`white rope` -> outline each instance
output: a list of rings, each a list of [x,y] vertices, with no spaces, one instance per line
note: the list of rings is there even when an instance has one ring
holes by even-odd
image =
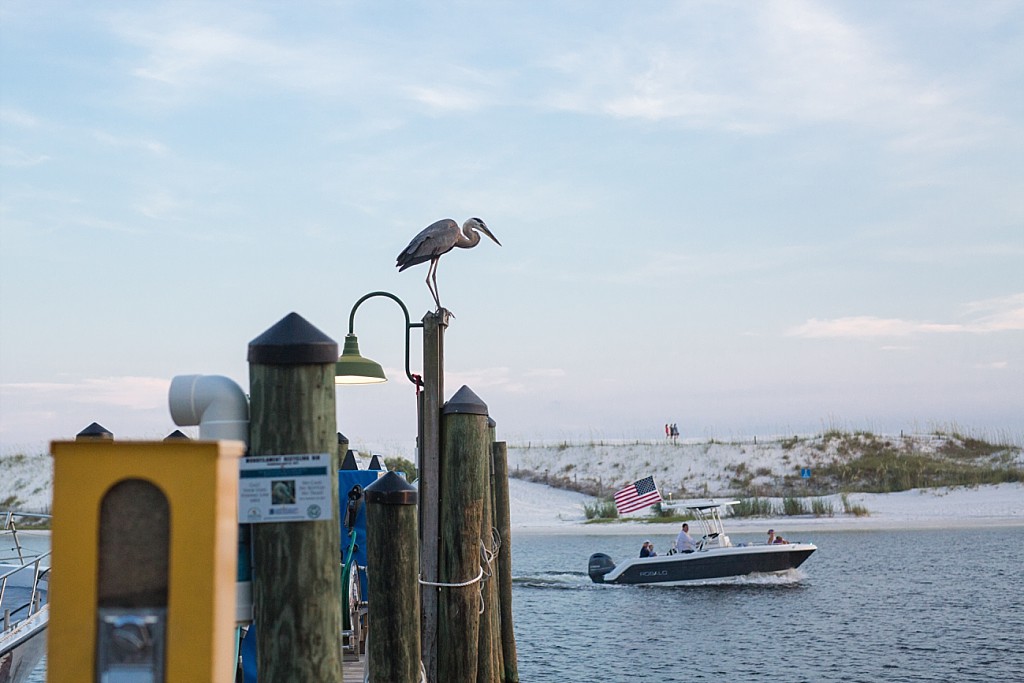
[[[478,576],[473,579],[464,582],[456,583],[432,582],[423,580],[421,574],[419,578],[419,583],[423,585],[439,587],[465,587],[473,584],[481,580],[484,575],[484,570],[481,566]]]
[[[492,526],[491,531],[491,548],[489,549],[482,538],[480,542],[481,564],[479,574],[473,579],[457,583],[437,582],[425,581],[420,574],[418,580],[420,584],[428,586],[457,588],[470,586],[475,583],[481,582],[480,591],[480,603],[479,613],[484,614],[485,605],[482,582],[485,576],[489,579],[493,576],[492,564],[497,556],[501,545],[501,539],[500,532]]]

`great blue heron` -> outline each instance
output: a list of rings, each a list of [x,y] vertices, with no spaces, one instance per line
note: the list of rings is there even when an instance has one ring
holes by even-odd
[[[498,239],[492,234],[483,220],[479,218],[473,217],[466,220],[461,229],[453,219],[442,219],[432,224],[419,233],[398,256],[396,264],[400,272],[413,266],[430,260],[426,282],[439,310],[442,309],[437,291],[436,273],[439,257],[455,248],[471,248],[477,245],[481,238],[478,230],[484,233],[500,246]]]

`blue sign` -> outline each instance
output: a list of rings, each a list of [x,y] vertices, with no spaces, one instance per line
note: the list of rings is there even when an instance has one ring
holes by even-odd
[[[811,476],[811,469],[809,468],[802,468],[801,471],[801,477],[804,479],[809,479]]]

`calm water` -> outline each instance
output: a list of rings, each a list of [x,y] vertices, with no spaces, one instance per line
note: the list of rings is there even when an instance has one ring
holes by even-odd
[[[585,573],[589,554],[602,550],[617,559],[636,554],[643,539],[636,536],[570,537],[520,536],[514,539],[514,604],[521,679],[529,683],[577,681],[626,682],[641,676],[657,681],[904,682],[1024,681],[1024,528],[958,531],[787,533],[786,538],[817,543],[819,549],[792,578],[725,585],[674,588],[595,585]],[[731,534],[733,542],[761,540],[760,535]],[[668,537],[655,544],[667,549]]]
[[[786,535],[818,544],[819,549],[793,577],[722,585],[668,588],[594,585],[585,572],[590,553],[604,551],[617,559],[639,552],[638,536],[519,536],[514,538],[514,604],[521,680],[525,683],[623,683],[640,678],[658,681],[775,681],[783,683],[814,682],[1024,682],[1024,527],[1005,529],[892,532],[821,532]],[[761,534],[730,534],[734,543],[761,540]],[[30,681],[45,682],[42,666]],[[668,548],[669,538],[654,538],[657,546]]]

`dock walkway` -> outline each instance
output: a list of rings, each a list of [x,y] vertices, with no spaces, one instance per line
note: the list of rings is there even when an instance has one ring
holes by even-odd
[[[343,683],[363,683],[363,673],[364,663],[366,655],[362,653],[357,659],[350,655],[346,655],[343,662]]]

